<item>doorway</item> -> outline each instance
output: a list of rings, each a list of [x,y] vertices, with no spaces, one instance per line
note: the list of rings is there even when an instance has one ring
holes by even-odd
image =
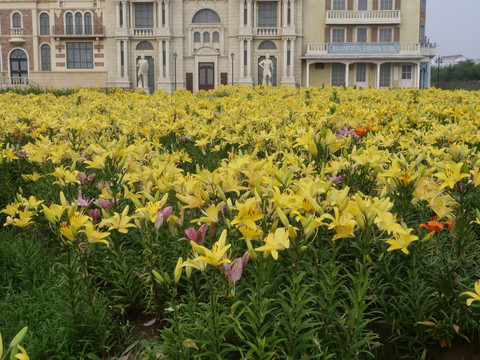
[[[28,78],[28,62],[27,55],[24,51],[20,49],[16,49],[11,52],[10,57],[10,78]]]
[[[198,63],[199,83],[199,90],[211,90],[215,88],[215,78],[214,73],[215,67],[213,62],[200,62]]]

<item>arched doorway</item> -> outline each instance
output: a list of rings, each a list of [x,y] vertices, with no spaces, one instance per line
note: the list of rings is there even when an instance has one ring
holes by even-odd
[[[27,55],[25,51],[21,49],[14,49],[10,54],[10,59],[9,57],[10,65],[10,78],[28,78],[28,60]]]

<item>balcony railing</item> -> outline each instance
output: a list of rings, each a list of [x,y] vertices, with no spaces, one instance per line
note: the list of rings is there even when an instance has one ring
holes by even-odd
[[[130,30],[130,34],[131,36],[146,37],[152,37],[154,34],[154,29],[152,28],[133,28],[131,29]]]
[[[416,56],[421,57],[430,56],[435,54],[436,48],[434,44],[414,43],[399,43],[394,42],[390,43],[311,43],[307,44],[307,51],[306,56],[314,57],[319,56],[326,58],[350,57],[367,56]]]
[[[12,88],[19,87],[23,88],[33,86],[38,86],[38,85],[34,83],[27,77],[0,77],[0,89]]]
[[[327,11],[325,23],[328,25],[343,24],[401,24],[401,10],[377,10],[375,11]]]
[[[261,36],[276,36],[278,33],[278,31],[276,27],[271,27],[273,28],[256,28],[256,35]]]
[[[64,26],[66,27],[58,26],[52,26],[51,31],[52,35],[58,38],[90,38],[105,37],[105,31],[103,25],[96,25],[94,26]]]
[[[11,28],[11,36],[9,40],[10,43],[16,44],[20,44],[25,42],[24,35],[24,29],[22,28]]]
[[[11,28],[11,36],[22,37],[23,37],[24,33],[23,28]]]

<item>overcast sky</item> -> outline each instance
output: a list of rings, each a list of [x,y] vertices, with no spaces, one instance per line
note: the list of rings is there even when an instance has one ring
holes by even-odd
[[[472,59],[480,59],[480,0],[427,0],[426,27],[426,36],[430,39],[430,43],[437,43],[437,55],[443,56],[452,55],[463,55],[467,58]]]

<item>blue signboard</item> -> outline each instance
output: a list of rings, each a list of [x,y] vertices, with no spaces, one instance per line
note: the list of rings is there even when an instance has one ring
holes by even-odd
[[[328,43],[328,54],[343,54],[350,53],[357,54],[393,54],[400,53],[400,43]]]

